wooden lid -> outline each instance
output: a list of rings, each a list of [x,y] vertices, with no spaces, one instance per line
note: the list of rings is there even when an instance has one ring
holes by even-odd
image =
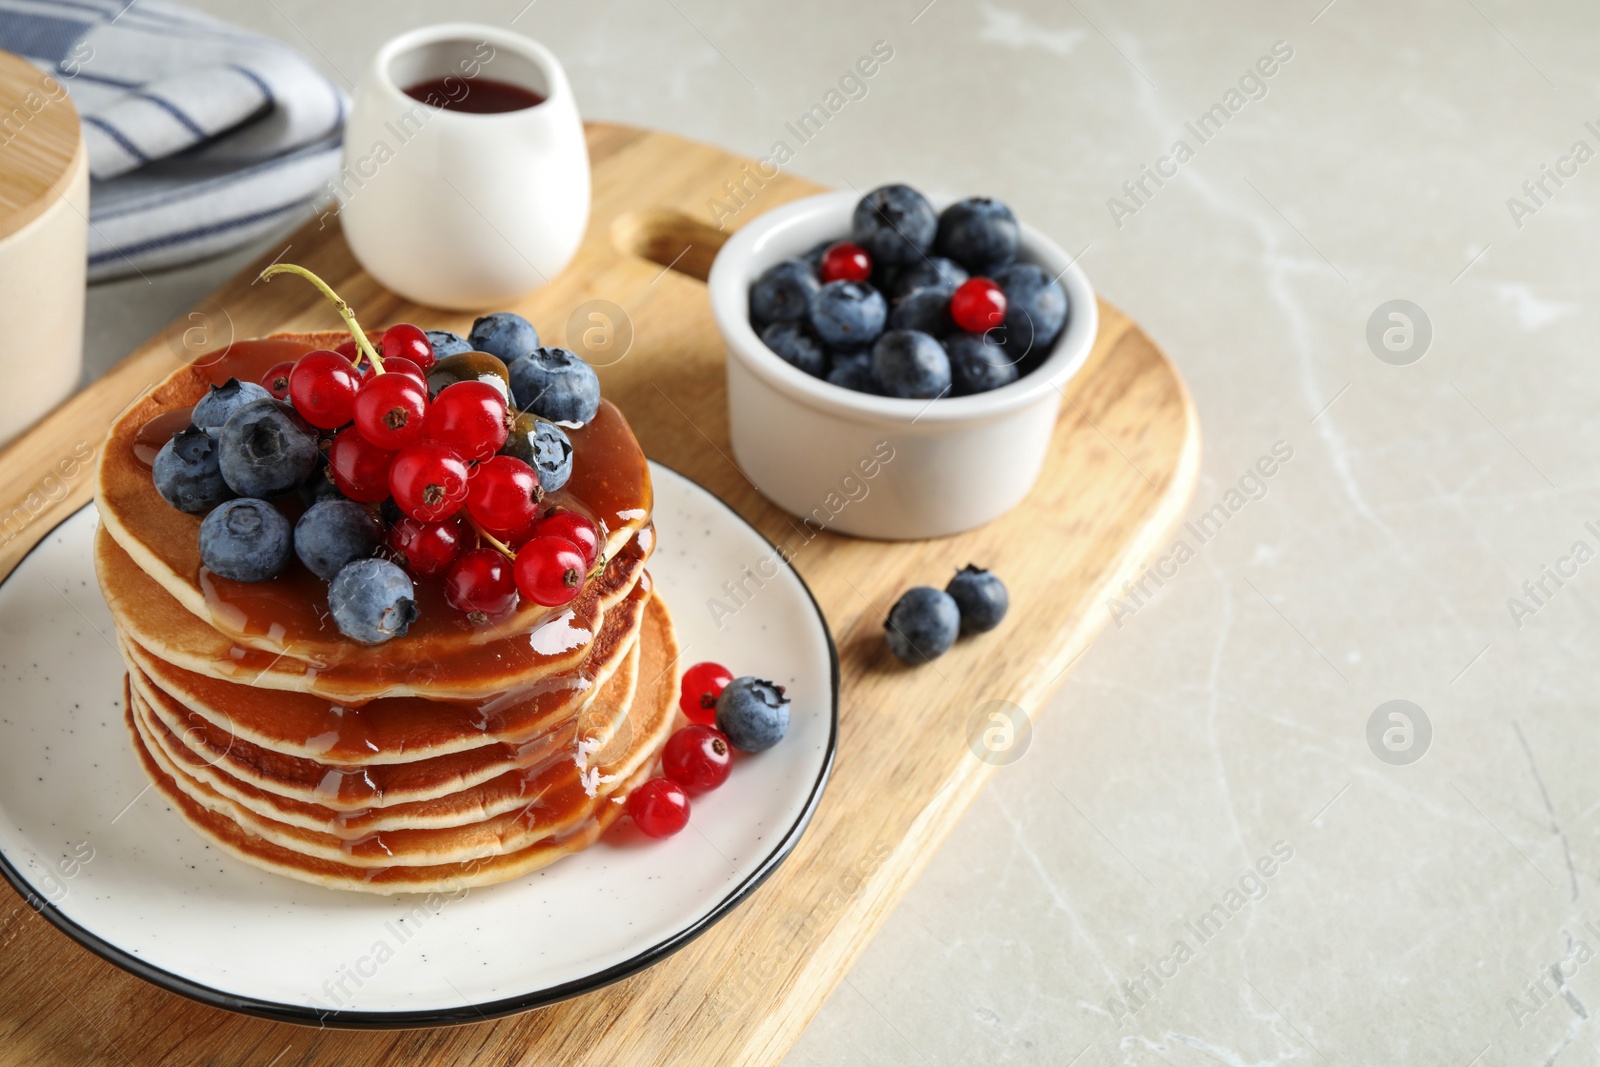
[[[63,82],[16,55],[0,51],[0,238],[11,235],[44,212],[66,191],[83,151],[79,119]]]

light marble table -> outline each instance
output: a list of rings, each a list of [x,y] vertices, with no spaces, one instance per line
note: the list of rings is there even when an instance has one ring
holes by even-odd
[[[1040,722],[1030,751],[994,781],[792,1052],[791,1064],[1547,1064],[1600,1064],[1600,883],[1600,687],[1592,651],[1600,634],[1600,496],[1596,486],[1599,307],[1583,304],[1599,268],[1600,98],[1594,6],[1478,0],[1140,3],[950,0],[823,4],[455,0],[447,15],[514,25],[552,45],[568,64],[584,114],[669,129],[758,156],[880,39],[894,58],[789,165],[831,185],[908,181],[931,190],[997,195],[1076,253],[1104,295],[1140,320],[1182,367],[1201,411],[1208,451],[1192,518],[1242,495],[1190,558],[1152,599],[1126,603]],[[197,6],[292,41],[348,82],[381,39],[443,13],[424,1],[204,0]],[[243,255],[153,279],[99,286],[91,295],[90,361],[101,370],[245,260]],[[1373,314],[1395,299],[1423,309],[1411,328]],[[1265,479],[1250,473],[1275,448],[1293,455]],[[1376,709],[1395,699],[1412,702],[1408,728]],[[1189,129],[1220,103],[1219,128]]]

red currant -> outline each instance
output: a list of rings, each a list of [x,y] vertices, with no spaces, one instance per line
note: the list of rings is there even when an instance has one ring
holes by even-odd
[[[447,386],[435,396],[430,412],[427,435],[432,439],[450,445],[469,461],[483,460],[495,454],[504,444],[508,434],[506,398],[499,390],[482,381],[460,381]]]
[[[469,472],[467,462],[453,448],[438,441],[425,440],[409,444],[397,454],[389,472],[389,489],[396,503],[405,514],[422,522],[437,522],[456,514],[465,502]]]
[[[343,495],[358,502],[370,503],[381,502],[390,496],[389,475],[396,454],[368,442],[353,425],[341,431],[334,437],[327,454],[329,472],[335,485]]]
[[[425,371],[433,365],[435,357],[432,345],[419,327],[408,323],[401,323],[388,328],[383,335],[380,346],[381,357],[387,371],[389,358],[397,356],[409,359]]]
[[[437,523],[425,523],[405,516],[391,527],[387,536],[387,545],[395,560],[415,577],[431,577],[444,571],[459,556],[465,541],[465,532],[458,517]]]
[[[586,568],[592,568],[598,558],[600,547],[599,533],[594,523],[578,513],[563,509],[553,511],[537,522],[533,530],[533,536],[555,536],[564,538],[576,545],[583,554]]]
[[[1000,286],[988,278],[979,277],[969,279],[957,288],[951,297],[950,312],[956,324],[962,329],[971,333],[981,333],[998,326],[1004,321],[1007,304],[1006,296]]]
[[[456,609],[482,620],[507,614],[516,606],[517,590],[513,575],[513,562],[494,549],[478,548],[461,553],[450,566],[446,574],[444,590],[447,602]]]
[[[542,520],[536,518],[515,532],[502,538],[507,545],[514,550],[519,550],[525,544],[539,534],[539,525]]]
[[[425,372],[413,361],[404,357],[383,357],[385,373],[395,373],[413,378],[426,387],[427,381]]]
[[[374,375],[361,383],[354,405],[355,428],[370,442],[383,448],[395,451],[424,438],[429,407],[428,391],[425,382],[405,374],[388,372],[386,367],[386,372]]]
[[[680,832],[688,823],[690,808],[688,796],[680,785],[668,778],[653,778],[631,791],[626,802],[627,812],[641,831],[654,838],[665,838]]]
[[[690,794],[699,794],[715,789],[727,779],[731,768],[732,752],[728,739],[722,732],[709,725],[696,724],[679,729],[670,737],[663,750],[662,763],[665,776],[680,785]]]
[[[289,377],[289,394],[296,410],[311,425],[324,429],[338,428],[351,421],[360,378],[351,362],[339,353],[325,350],[315,350],[299,358]]]
[[[682,679],[679,703],[681,709],[692,722],[705,725],[715,724],[717,699],[733,677],[728,669],[714,662],[704,662],[693,665],[685,671]]]
[[[360,378],[365,379],[372,376],[373,366],[361,351],[354,339],[343,342],[335,348],[335,351],[344,356],[354,365]]]
[[[578,547],[564,538],[549,536],[536,536],[518,549],[515,568],[516,584],[523,597],[543,606],[559,606],[571,602],[583,588],[586,571],[583,555]]]
[[[828,248],[822,257],[819,268],[820,280],[825,283],[841,280],[863,282],[869,280],[872,270],[872,260],[867,251],[859,245],[849,242],[839,242]]]
[[[476,465],[469,480],[466,506],[469,514],[488,532],[498,538],[508,538],[533,522],[538,510],[537,501],[543,496],[536,473],[526,462],[513,456],[496,455]]]
[[[270,368],[259,382],[276,399],[281,401],[287,399],[289,394],[289,379],[295,364],[291,361],[285,361],[277,364]]]

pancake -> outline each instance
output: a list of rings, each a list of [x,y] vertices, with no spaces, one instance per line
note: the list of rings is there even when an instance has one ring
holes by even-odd
[[[527,634],[506,633],[499,641],[462,647],[451,658],[439,659],[413,648],[409,632],[404,638],[367,648],[360,664],[319,667],[289,657],[242,646],[185,609],[133,561],[102,524],[95,536],[95,565],[101,588],[119,630],[159,659],[191,672],[255,687],[312,693],[333,700],[361,703],[382,697],[417,696],[441,700],[478,700],[503,694],[514,695],[549,677],[572,670],[583,663],[596,633],[602,628],[605,604],[622,600],[636,583],[649,583],[642,566],[654,538],[636,537],[591,580],[574,602]],[[437,612],[461,616],[459,612],[441,606]]]
[[[585,709],[528,746],[514,767],[453,791],[441,791],[439,797],[414,801],[396,800],[394,792],[385,796],[385,806],[353,809],[337,808],[261,789],[223,760],[211,762],[188,742],[191,734],[175,732],[169,719],[153,710],[151,702],[135,686],[132,696],[137,724],[148,745],[153,742],[171,765],[253,814],[350,841],[375,832],[404,829],[432,829],[465,825],[498,816],[532,802],[556,765],[571,765],[581,736],[618,737],[634,695],[637,657],[629,656],[629,663],[596,697],[591,709]]]
[[[251,815],[326,834],[348,842],[382,831],[458,827],[494,818],[536,802],[559,776],[575,773],[574,758],[581,737],[594,737],[611,744],[625,722],[634,694],[637,658],[630,656],[628,665],[596,697],[593,705],[529,745],[512,768],[454,790],[440,789],[437,797],[412,801],[397,800],[392,792],[382,807],[341,809],[265,790],[236,774],[229,759],[211,759],[188,742],[193,733],[178,733],[166,716],[156,713],[135,684],[133,698],[136,720],[148,746],[153,743],[168,764],[213,790]]]
[[[153,786],[192,828],[216,848],[245,862],[278,875],[333,889],[381,895],[452,893],[495,884],[526,875],[593,844],[624,813],[620,798],[649,778],[653,770],[647,764],[618,786],[618,799],[598,805],[589,820],[564,835],[547,840],[516,853],[476,857],[460,863],[431,866],[362,868],[306,857],[267,842],[191,800],[151,758],[129,719],[134,748]]]
[[[580,721],[588,733],[609,740],[625,714],[637,677],[638,643],[631,640],[629,652],[607,682],[587,701],[519,744],[500,744],[405,763],[346,768],[279,753],[234,736],[183,707],[151,684],[137,668],[129,673],[133,692],[151,720],[173,736],[187,759],[207,770],[198,777],[225,776],[249,791],[316,805],[347,815],[444,798],[539,763],[551,748],[570,743]]]
[[[436,864],[519,850],[553,834],[561,834],[583,817],[611,779],[630,774],[638,762],[654,757],[657,746],[651,730],[658,718],[671,725],[672,705],[669,701],[654,711],[645,705],[626,731],[604,742],[594,740],[600,751],[590,755],[587,739],[573,739],[560,760],[554,761],[528,785],[528,799],[516,809],[479,821],[438,829],[405,829],[347,838],[294,826],[255,813],[229,800],[170,760],[157,740],[143,730],[143,723],[135,716],[148,753],[192,800],[225,816],[254,834],[299,853],[359,867]],[[660,677],[664,658],[676,653],[664,611],[649,611],[641,636],[640,674],[649,671]],[[622,692],[623,713],[617,719],[629,719],[637,688]],[[662,688],[658,681],[649,691],[658,697]]]
[[[319,885],[381,893],[448,891],[501,881],[531,871],[591,843],[622,812],[621,797],[653,772],[661,746],[677,724],[674,671],[678,647],[663,603],[652,596],[639,642],[638,686],[627,717],[632,729],[623,750],[585,760],[580,747],[571,766],[579,785],[562,778],[555,787],[571,806],[558,805],[553,791],[543,795],[544,806],[447,830],[381,832],[351,843],[239,812],[228,800],[165,760],[159,746],[148,743],[130,704],[128,720],[140,758],[156,787],[191,825],[220,848],[258,866]]]
[[[198,547],[199,516],[176,511],[156,491],[147,465],[154,452],[185,421],[187,410],[205,396],[208,386],[232,376],[254,383],[272,365],[320,346],[332,347],[347,337],[341,333],[275,335],[263,341],[237,342],[216,358],[205,357],[183,367],[136,402],[113,423],[98,466],[96,495],[102,526],[146,575],[186,611],[230,636],[241,647],[295,658],[322,668],[346,663],[351,671],[388,662],[388,646],[366,647],[344,638],[326,616],[326,585],[296,565],[269,583],[237,583],[202,572]],[[583,427],[567,431],[574,448],[573,475],[566,486],[545,498],[545,505],[569,507],[593,518],[605,536],[604,554],[612,556],[647,522],[652,502],[648,466],[621,412],[604,400],[596,417]],[[433,608],[426,595],[437,582],[419,585],[421,615],[408,634],[408,651],[416,662],[450,659],[471,645],[500,640],[495,628],[474,627],[461,613]],[[558,611],[525,602],[497,629],[504,633],[527,633]],[[266,585],[276,594],[269,613],[261,610]],[[267,613],[271,624],[258,629],[249,624]]]
[[[618,606],[609,611],[585,661],[571,672],[553,676],[508,699],[457,703],[410,697],[381,698],[361,704],[335,703],[314,694],[257,688],[196,674],[162,660],[127,638],[122,643],[125,659],[180,706],[240,739],[279,753],[339,766],[366,766],[414,761],[498,744],[517,746],[594,694],[632,648],[649,594],[649,587],[637,582]]]
[[[473,617],[445,603],[442,578],[415,582],[418,617],[403,637],[370,647],[344,636],[328,614],[327,585],[296,560],[270,581],[239,584],[205,570],[198,555],[199,517],[176,511],[156,492],[148,465],[210,387],[231,378],[257,382],[269,366],[346,339],[336,333],[283,335],[235,344],[216,357],[183,367],[134,403],[112,426],[97,473],[96,570],[127,666],[125,721],[150,781],[204,839],[258,867],[331,888],[387,894],[451,890],[507,880],[589,845],[621,814],[627,791],[653,774],[676,720],[677,639],[646,566],[655,547],[649,467],[624,417],[607,401],[585,427],[569,430],[575,465],[567,485],[540,502],[591,518],[601,535],[600,558],[573,602],[553,609],[522,601],[504,618]],[[292,523],[304,510],[298,493],[274,501]]]

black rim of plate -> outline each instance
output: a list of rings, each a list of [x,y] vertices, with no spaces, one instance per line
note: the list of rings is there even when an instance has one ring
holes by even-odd
[[[650,460],[701,491],[777,553],[809,599],[829,652],[831,701],[829,729],[823,763],[800,816],[756,869],[708,912],[685,929],[629,959],[581,979],[495,1001],[447,1009],[395,1012],[325,1011],[225,992],[159,968],[125,951],[74,921],[39,893],[7,856],[0,851],[0,872],[27,905],[78,944],[103,959],[165,990],[229,1011],[293,1024],[350,1029],[402,1029],[471,1023],[523,1013],[602,989],[656,964],[699,937],[751,895],[786,860],[810,824],[832,770],[836,755],[839,723],[840,666],[837,647],[823,611],[806,582],[764,534],[719,497],[693,479],[660,461]],[[21,570],[33,553],[66,524],[90,508],[89,503],[58,522],[21,558],[0,586]]]

